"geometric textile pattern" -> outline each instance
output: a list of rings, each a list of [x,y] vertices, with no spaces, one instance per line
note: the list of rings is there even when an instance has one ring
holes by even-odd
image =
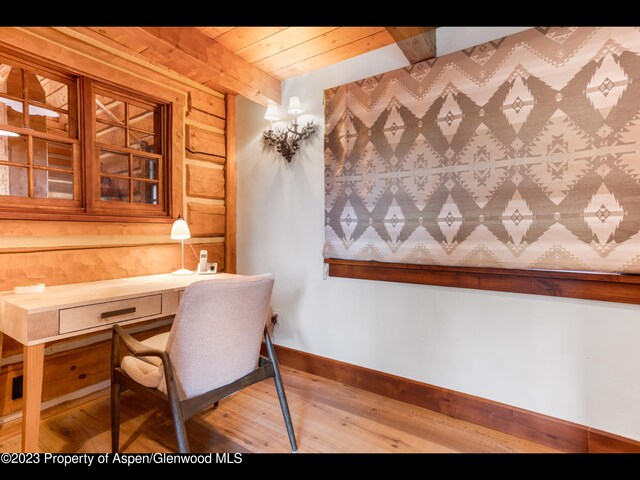
[[[325,91],[325,257],[419,264],[640,273],[640,29],[628,27],[538,28]]]

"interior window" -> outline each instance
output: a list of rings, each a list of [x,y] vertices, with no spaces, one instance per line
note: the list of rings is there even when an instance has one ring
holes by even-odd
[[[104,84],[92,79],[12,56],[9,52],[0,51],[0,198],[0,217],[20,212],[51,215],[64,214],[115,216],[168,216],[169,139],[167,118],[170,106],[135,92]]]
[[[22,197],[22,205],[28,205],[31,199],[53,199],[73,201],[80,201],[76,189],[78,170],[76,159],[79,155],[78,129],[74,120],[77,116],[75,97],[76,83],[74,79],[42,72],[32,67],[4,60],[0,61],[0,195],[10,197]]]

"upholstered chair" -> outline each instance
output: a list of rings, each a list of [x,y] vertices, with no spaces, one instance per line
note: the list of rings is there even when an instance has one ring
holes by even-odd
[[[204,280],[193,283],[185,289],[170,332],[158,335],[141,342],[134,339],[118,325],[114,325],[112,345],[111,425],[112,452],[119,450],[120,395],[123,388],[132,390],[170,415],[173,420],[179,453],[189,452],[185,421],[233,393],[267,378],[274,378],[276,389],[292,451],[298,451],[289,410],[273,345],[265,323],[270,312],[270,303],[274,279],[270,274],[251,276],[237,276]],[[120,360],[120,340],[129,353]],[[267,357],[259,355],[263,338],[266,344]]]

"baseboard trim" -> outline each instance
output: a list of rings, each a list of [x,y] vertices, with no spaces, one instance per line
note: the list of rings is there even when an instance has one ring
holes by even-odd
[[[473,423],[540,443],[565,452],[576,453],[640,453],[640,442],[613,434],[505,404],[355,365],[281,346],[275,346],[279,362],[283,365],[408,403]]]
[[[640,453],[640,443],[631,439],[607,432],[591,428],[589,430],[589,453]]]

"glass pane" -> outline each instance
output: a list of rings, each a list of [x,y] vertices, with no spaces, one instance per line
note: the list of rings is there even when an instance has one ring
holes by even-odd
[[[100,172],[103,174],[115,174],[129,176],[129,155],[110,151],[100,150]]]
[[[101,200],[112,201],[122,201],[129,202],[129,180],[117,178],[102,176],[100,189],[101,191]]]
[[[44,104],[46,103],[46,94],[35,73],[25,70],[25,75],[27,82],[27,95],[28,99]]]
[[[160,153],[159,148],[155,144],[155,135],[134,131],[130,131],[129,147],[135,149],[151,153]]]
[[[60,113],[57,117],[46,117],[46,128],[48,133],[62,137],[69,138],[69,119],[68,115],[64,113]]]
[[[96,94],[95,96],[96,112],[96,118],[100,120],[105,120],[110,122],[125,125],[125,104],[122,102],[109,97],[108,96]]]
[[[135,156],[133,158],[133,170],[132,175],[133,177],[149,179],[154,180],[158,179],[158,159],[153,159]]]
[[[73,199],[73,173],[68,173],[58,172],[36,169],[34,169],[34,197],[41,198]]]
[[[159,113],[156,113],[156,109],[148,108],[143,108],[135,105],[129,104],[129,126],[138,129],[150,132],[157,133],[156,122],[156,114],[159,121]]]
[[[0,195],[24,196],[24,197],[28,196],[28,169],[26,168],[0,165]]]
[[[68,170],[73,170],[73,146],[69,144],[47,141],[41,139],[33,138],[33,165],[53,167]]]
[[[115,146],[126,147],[126,132],[124,128],[118,127],[98,122],[96,124],[96,141],[101,143]]]
[[[47,122],[48,114],[54,117],[58,116],[57,112],[54,112],[41,107],[38,107],[31,105],[28,106],[29,114],[29,128],[30,128],[39,132],[46,132],[47,128]]]
[[[0,161],[5,161],[15,163],[24,164],[28,164],[28,138],[22,135],[14,136],[7,136],[10,135],[16,135],[9,132],[7,132],[0,130]]]
[[[38,86],[44,94],[44,99],[39,95],[31,97],[31,93],[34,87],[30,84],[30,98],[40,101],[48,105],[59,108],[64,110],[68,110],[68,86],[65,84],[52,79],[47,78],[43,76],[37,75],[35,77],[35,81],[37,81]],[[30,83],[33,83],[33,77],[30,77]]]
[[[22,73],[20,68],[9,65],[8,64],[0,63],[0,93],[6,93],[19,98],[23,98],[22,91],[23,93],[22,84]]]
[[[133,201],[137,203],[154,204],[158,204],[158,185],[159,184],[155,183],[136,181],[134,179],[133,184]]]
[[[0,124],[9,125],[19,127],[23,127],[23,102],[17,100],[5,98],[0,96]]]
[[[0,195],[9,195],[9,167],[5,165],[0,165]]]

